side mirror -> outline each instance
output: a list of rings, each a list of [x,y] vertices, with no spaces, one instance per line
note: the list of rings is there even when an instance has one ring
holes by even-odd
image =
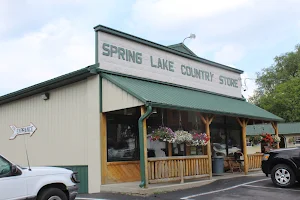
[[[18,169],[16,165],[12,165],[11,167],[11,171],[12,175],[16,175],[18,173]]]

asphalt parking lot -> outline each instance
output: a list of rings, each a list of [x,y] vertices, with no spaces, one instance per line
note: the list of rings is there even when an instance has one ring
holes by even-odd
[[[81,200],[115,200],[119,199],[138,200],[146,200],[150,199],[165,200],[201,200],[240,200],[269,199],[273,200],[292,199],[299,199],[300,191],[300,184],[298,183],[293,187],[288,189],[282,188],[278,188],[273,185],[271,179],[262,175],[252,176],[234,178],[218,180],[210,184],[200,187],[177,191],[173,192],[163,193],[145,197],[131,196],[120,194],[112,194],[104,193],[93,195],[81,195],[76,199]]]

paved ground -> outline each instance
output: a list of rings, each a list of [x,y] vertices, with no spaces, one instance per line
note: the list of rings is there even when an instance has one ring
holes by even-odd
[[[201,187],[172,192],[158,194],[146,197],[129,196],[120,194],[113,194],[103,193],[96,195],[88,195],[80,196],[76,199],[87,200],[96,199],[117,200],[146,200],[150,199],[165,200],[173,200],[177,199],[188,200],[232,200],[248,200],[263,199],[267,200],[269,199],[273,200],[294,199],[299,199],[300,191],[300,184],[297,184],[292,188],[287,189],[277,188],[272,184],[271,179],[262,175],[260,176],[255,176],[241,177],[228,179],[218,180],[210,184]]]

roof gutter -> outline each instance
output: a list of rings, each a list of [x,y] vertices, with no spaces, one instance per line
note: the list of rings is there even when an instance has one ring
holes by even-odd
[[[144,139],[143,122],[145,119],[149,117],[152,113],[152,106],[148,104],[146,104],[146,109],[147,109],[145,113],[140,117],[138,121],[139,135],[140,153],[140,167],[141,179],[141,183],[138,185],[142,188],[145,188],[146,184],[146,178],[145,167],[145,163],[144,146],[145,148]]]

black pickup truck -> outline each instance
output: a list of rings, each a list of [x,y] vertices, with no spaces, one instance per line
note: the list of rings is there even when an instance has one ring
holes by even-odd
[[[262,170],[266,175],[267,177],[270,173],[273,183],[277,186],[282,187],[291,187],[296,181],[300,182],[300,148],[288,148],[286,149],[277,149],[264,154],[262,164]]]

